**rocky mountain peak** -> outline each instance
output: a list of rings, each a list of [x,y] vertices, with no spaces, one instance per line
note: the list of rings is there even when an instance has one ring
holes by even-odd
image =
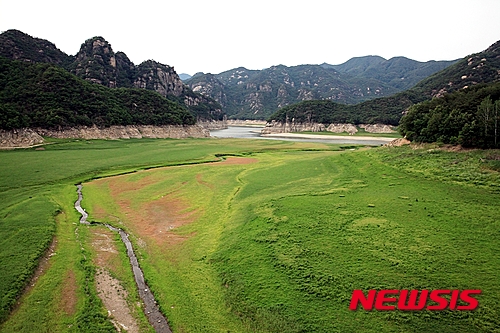
[[[117,79],[116,58],[111,46],[103,37],[94,37],[87,40],[82,44],[79,52],[77,53],[75,62],[72,71],[77,75],[89,81],[113,88],[117,87]]]
[[[209,96],[216,100],[223,107],[227,106],[227,97],[224,91],[224,86],[222,82],[218,80],[216,76],[212,74],[206,74],[195,77],[190,86],[193,91],[201,94],[205,96]]]
[[[159,63],[153,60],[147,60],[139,65],[137,68],[137,74],[134,83],[134,87],[152,90],[156,91],[165,97],[170,94],[178,97],[184,92],[184,85],[182,81],[175,71],[173,67]]]
[[[0,34],[0,56],[10,59],[21,60],[28,62],[53,63],[75,75],[88,81],[112,88],[142,88],[155,91],[173,102],[182,104],[187,107],[197,120],[219,120],[224,118],[224,113],[219,105],[214,99],[194,92],[182,82],[173,67],[149,60],[137,66],[122,52],[114,52],[110,43],[100,35],[87,40],[82,44],[78,53],[74,56],[70,56],[56,48],[54,44],[42,39],[35,38],[16,30],[10,30]]]

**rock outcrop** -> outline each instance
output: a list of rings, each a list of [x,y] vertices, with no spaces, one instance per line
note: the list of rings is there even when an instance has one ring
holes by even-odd
[[[264,126],[266,125],[266,121],[260,120],[234,120],[230,119],[232,120],[227,120],[228,127],[229,126],[256,126],[254,127],[260,126]]]
[[[136,67],[123,52],[114,53],[109,43],[101,37],[94,37],[83,43],[72,66],[72,72],[76,75],[92,82],[113,88],[122,87],[130,87],[151,90],[155,91],[165,98],[182,103],[192,112],[196,119],[202,121],[221,120],[224,115],[220,105],[213,99],[194,91],[184,84],[173,67],[151,60],[144,61]]]
[[[58,130],[36,129],[35,131],[43,136],[58,138],[100,139],[118,139],[141,138],[173,138],[177,139],[194,137],[198,138],[203,137],[209,137],[209,131],[198,125],[184,126],[173,126],[175,125],[165,126],[133,125],[128,126],[113,126],[105,128],[99,128],[95,126],[91,127],[83,127]]]
[[[137,74],[134,82],[133,83],[134,87],[156,91],[161,95],[165,97],[172,95],[178,97],[184,92],[184,84],[175,71],[174,68],[157,62],[152,60],[148,60],[137,66]]]
[[[360,124],[359,127],[365,129],[366,132],[373,133],[394,133],[395,131],[394,127],[389,125],[383,124]]]
[[[0,148],[7,148],[28,147],[38,145],[43,143],[44,141],[43,137],[41,136],[35,131],[31,129],[17,129],[8,131],[4,130],[0,130]]]
[[[330,124],[327,128],[326,131],[332,132],[335,133],[341,133],[345,132],[350,134],[351,135],[352,135],[359,131],[358,130],[353,124],[347,124],[338,123],[334,124]]]
[[[301,122],[303,123],[295,122],[293,118],[291,121],[285,122],[272,121],[266,124],[265,128],[261,132],[261,134],[270,134],[294,132],[305,132],[303,131],[316,132],[327,131],[335,133],[348,133],[352,135],[358,132],[358,128],[353,124],[333,123],[326,126],[324,124],[309,122]],[[357,127],[362,128],[367,132],[372,133],[394,133],[395,131],[391,126],[382,124],[361,124]]]
[[[86,80],[112,88],[117,88],[117,77],[116,58],[110,44],[103,37],[93,37],[82,44],[79,52],[77,53],[76,58],[71,71],[76,75]]]
[[[262,129],[261,134],[274,134],[279,133],[300,132],[308,131],[313,132],[320,132],[326,129],[325,125],[316,123],[297,123],[293,121],[283,123],[274,121],[267,123],[264,129]]]
[[[386,144],[385,145],[385,146],[392,147],[397,147],[405,145],[407,145],[411,144],[411,142],[405,138],[398,138]]]
[[[191,138],[202,138],[210,136],[209,130],[199,125],[183,126],[156,126],[140,125],[134,126],[113,126],[105,128],[91,127],[85,127],[71,128],[59,130],[51,130],[38,128],[32,129],[25,129],[6,131],[0,129],[0,147],[7,148],[28,147],[41,144],[44,142],[43,136],[57,138],[92,139],[119,139],[142,138],[172,138],[176,139]]]
[[[209,121],[201,121],[197,122],[198,125],[210,131],[211,130],[215,130],[226,129],[228,128],[228,124],[226,119],[222,119],[224,120],[216,121],[215,120]]]

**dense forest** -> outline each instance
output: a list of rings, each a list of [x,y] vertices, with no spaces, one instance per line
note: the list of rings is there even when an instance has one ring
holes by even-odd
[[[187,108],[178,103],[170,101],[153,91],[143,89],[123,88],[112,89],[101,85],[91,83],[76,76],[57,66],[49,64],[35,64],[12,60],[0,57],[0,129],[11,129],[27,127],[59,128],[83,125],[104,127],[115,125],[190,125],[195,123],[195,118]]]
[[[500,83],[485,85],[478,85],[437,98],[417,104],[411,107],[408,112],[401,120],[399,127],[400,133],[411,141],[422,142],[439,142],[453,144],[460,144],[467,147],[494,148],[500,148]]]

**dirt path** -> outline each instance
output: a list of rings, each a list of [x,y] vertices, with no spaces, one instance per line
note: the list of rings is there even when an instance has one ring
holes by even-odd
[[[99,297],[100,297],[108,311],[108,315],[112,318],[111,320],[118,332],[124,331],[131,333],[140,333],[139,327],[135,319],[132,315],[126,300],[127,295],[127,291],[121,286],[119,281],[111,276],[107,270],[103,269],[98,269],[96,276],[97,289]]]
[[[133,311],[127,301],[128,294],[126,289],[122,287],[119,280],[111,276],[110,272],[113,267],[113,262],[119,255],[115,242],[113,232],[109,230],[101,228],[91,228],[92,240],[92,247],[94,248],[96,255],[93,262],[99,267],[95,276],[96,286],[98,294],[106,308],[113,324],[119,332],[124,330],[130,333],[139,333],[140,329],[136,319],[132,316]]]
[[[140,297],[144,304],[144,312],[150,323],[158,333],[172,333],[166,318],[161,313],[152,293],[145,282],[144,276],[134,252],[132,245],[126,233],[122,230],[106,224],[102,224],[111,230],[119,233],[127,249],[127,254],[130,260],[135,279],[138,289]],[[117,290],[114,279],[106,273],[105,274],[101,268],[99,276],[96,279],[106,285],[112,286],[105,289],[109,292],[105,298],[109,298],[108,305],[114,309],[119,305],[124,295]],[[80,219],[80,223],[85,224],[91,224],[86,220],[88,215],[81,206],[81,202],[83,198],[82,193],[82,186],[80,183],[77,187],[78,199],[75,203],[75,209],[82,214],[82,218]],[[123,323],[119,325],[129,327]],[[131,331],[131,326],[126,330]]]
[[[138,261],[133,250],[132,245],[127,235],[123,230],[107,225],[106,226],[111,230],[118,232],[127,249],[127,254],[130,260],[136,283],[138,288],[139,294],[145,306],[144,311],[149,321],[158,333],[172,333],[166,319],[160,311],[153,294],[145,282],[143,273],[139,266]]]

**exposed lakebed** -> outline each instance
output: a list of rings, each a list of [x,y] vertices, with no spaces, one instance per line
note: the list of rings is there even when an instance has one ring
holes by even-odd
[[[294,133],[285,133],[261,135],[260,132],[263,127],[230,126],[226,129],[220,130],[214,130],[210,132],[211,137],[226,138],[236,138],[257,139],[278,140],[302,142],[315,142],[335,144],[349,144],[372,145],[382,145],[392,141],[395,138],[377,137],[350,136],[330,135],[321,135]]]

